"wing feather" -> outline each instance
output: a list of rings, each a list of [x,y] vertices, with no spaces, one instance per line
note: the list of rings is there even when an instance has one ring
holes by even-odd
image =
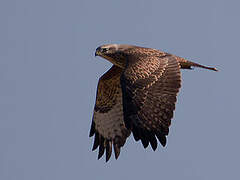
[[[124,120],[127,128],[131,130],[136,141],[140,140],[145,148],[146,148],[150,143],[154,151],[157,147],[157,138],[164,147],[166,144],[166,137],[168,134],[171,121],[175,107],[176,99],[177,94],[181,85],[180,65],[174,56],[167,54],[158,53],[157,50],[151,52],[146,56],[138,55],[138,49],[136,49],[133,55],[129,57],[127,66],[121,77],[121,84],[123,92],[123,102]],[[148,51],[148,49],[142,49],[139,51]]]
[[[122,73],[122,69],[121,69],[116,66],[112,66],[111,69],[106,72],[100,79],[98,85],[96,100],[96,103],[94,108],[94,112],[92,124],[90,130],[89,136],[93,136],[95,134],[93,149],[94,150],[99,147],[98,159],[102,157],[105,151],[106,153],[106,162],[110,159],[112,152],[112,144],[114,144],[115,157],[118,158],[120,151],[121,147],[125,144],[126,138],[130,135],[130,131],[126,129],[125,124],[123,118],[122,91],[120,83],[120,77]]]

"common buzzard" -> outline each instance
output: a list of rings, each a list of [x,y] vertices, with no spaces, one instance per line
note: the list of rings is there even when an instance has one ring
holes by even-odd
[[[99,80],[97,90],[96,101],[90,133],[90,137],[95,135],[94,139],[93,150],[99,147],[98,159],[102,157],[106,150],[106,163],[112,155],[112,145],[114,150],[116,159],[118,158],[121,148],[132,131],[135,141],[140,140],[145,148],[150,144],[154,151],[157,147],[157,138],[164,147],[166,144],[166,137],[169,132],[169,128],[175,107],[176,97],[181,85],[181,77],[180,68],[185,69],[192,69],[192,67],[198,67],[216,71],[217,69],[201,65],[171,54],[154,49],[128,45],[109,44],[101,46],[96,49],[95,56],[101,56],[114,64]]]

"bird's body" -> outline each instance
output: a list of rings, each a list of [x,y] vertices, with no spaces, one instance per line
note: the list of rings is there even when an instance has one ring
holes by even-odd
[[[128,136],[132,132],[136,141],[140,140],[145,148],[150,144],[154,151],[157,147],[157,138],[164,147],[166,144],[166,137],[168,134],[171,121],[175,107],[176,99],[177,94],[181,85],[181,77],[180,68],[191,70],[192,66],[204,68],[216,71],[216,68],[207,67],[167,53],[154,49],[128,45],[107,44],[97,48],[95,55],[103,57],[113,63],[111,69],[104,74],[99,80],[96,101],[90,135],[91,136],[95,135],[93,150],[99,147],[99,152],[98,159],[102,156],[106,149],[106,161],[108,161],[111,155],[113,145],[116,160],[120,153],[120,149],[124,144]]]

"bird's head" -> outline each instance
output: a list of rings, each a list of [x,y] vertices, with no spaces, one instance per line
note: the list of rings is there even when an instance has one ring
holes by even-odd
[[[115,65],[117,65],[119,67],[124,68],[126,64],[126,60],[127,50],[128,50],[133,46],[127,45],[109,44],[105,45],[103,45],[98,47],[95,52],[95,56],[99,56],[104,58],[106,59]]]

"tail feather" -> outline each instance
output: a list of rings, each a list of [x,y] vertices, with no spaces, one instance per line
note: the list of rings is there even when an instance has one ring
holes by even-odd
[[[192,67],[197,67],[211,70],[215,71],[219,71],[215,68],[213,67],[210,67],[198,64],[187,60],[179,57],[177,57],[178,62],[179,62],[182,69],[192,69]]]

